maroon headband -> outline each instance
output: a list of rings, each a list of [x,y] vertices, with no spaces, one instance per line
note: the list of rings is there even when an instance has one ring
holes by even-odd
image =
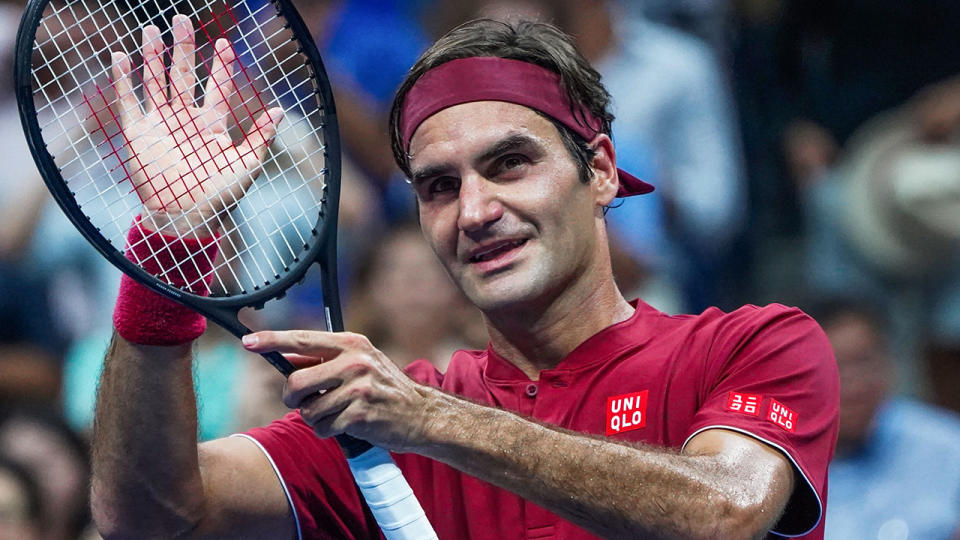
[[[546,114],[589,141],[600,131],[601,121],[580,106],[575,114],[566,93],[560,85],[560,75],[542,67],[524,61],[494,57],[470,57],[449,61],[429,70],[420,77],[406,95],[400,118],[400,129],[405,149],[409,149],[410,140],[421,123],[434,114],[450,106],[477,101],[502,101],[522,105]],[[618,196],[622,197],[653,192],[653,186],[618,168],[620,184]]]

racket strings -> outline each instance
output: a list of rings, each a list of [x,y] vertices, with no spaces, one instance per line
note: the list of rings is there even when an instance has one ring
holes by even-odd
[[[186,93],[175,91],[175,70],[165,69],[169,78],[169,106],[181,112],[195,106],[196,88],[208,80],[203,100],[219,98],[229,103],[222,116],[199,118],[191,114],[162,115],[150,128],[175,134],[176,148],[147,147],[133,150],[138,141],[124,132],[123,117],[141,111],[125,107],[110,74],[110,52],[123,51],[131,61],[130,77],[138,110],[151,100],[154,109],[164,106],[144,86],[159,77],[156,67],[142,61],[142,28],[149,23],[146,16],[123,16],[115,0],[102,2],[62,1],[50,3],[43,16],[34,49],[34,99],[44,139],[79,207],[115,248],[124,250],[127,230],[150,197],[163,197],[173,220],[162,233],[180,238],[209,238],[219,231],[221,252],[215,261],[202,251],[163,270],[164,276],[177,276],[189,290],[203,289],[216,297],[247,293],[272,283],[296,264],[313,238],[324,201],[324,186],[329,173],[323,130],[326,112],[318,104],[313,76],[284,21],[270,12],[268,3],[249,10],[219,1],[193,2],[191,10],[180,10],[194,22],[196,76]],[[248,138],[264,137],[254,119],[270,107],[282,105],[285,115],[261,163],[261,175],[242,193],[231,192],[231,185],[205,191],[191,190],[173,164],[165,164],[161,156],[143,160],[143,155],[167,151],[190,164],[201,182],[243,164],[254,147],[239,150],[227,161],[213,159],[226,148],[218,140],[206,145],[185,135],[208,129],[211,122],[227,122],[234,148]],[[201,221],[188,219],[189,210],[205,203],[231,209],[228,213],[215,213]],[[234,58],[232,87],[218,81],[230,58]],[[150,214],[141,216],[151,235],[161,234],[159,224]],[[167,21],[173,16],[173,5],[162,6],[154,0],[154,11]],[[158,51],[164,65],[172,63],[173,45]],[[148,171],[149,187],[135,181],[135,173]],[[226,37],[232,49],[218,52],[215,42]],[[152,252],[140,265],[171,257]]]

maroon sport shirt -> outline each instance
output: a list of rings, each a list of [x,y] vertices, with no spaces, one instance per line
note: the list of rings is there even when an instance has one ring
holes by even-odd
[[[712,308],[699,315],[668,316],[638,300],[635,315],[590,337],[553,369],[542,371],[536,382],[492,351],[457,351],[443,375],[423,360],[410,365],[406,372],[416,380],[474,400],[572,430],[604,436],[613,441],[629,441],[680,449],[691,437],[707,429],[720,428],[747,434],[783,452],[798,473],[794,495],[775,530],[780,535],[822,539],[828,465],[837,436],[839,383],[835,362],[827,339],[816,323],[797,309],[776,305],[764,307],[747,306],[728,314]],[[268,455],[286,491],[302,538],[382,538],[352,481],[340,449],[333,440],[318,439],[295,411],[265,427],[248,432]],[[435,461],[413,454],[394,456],[441,539],[581,539],[595,536],[533,503]]]

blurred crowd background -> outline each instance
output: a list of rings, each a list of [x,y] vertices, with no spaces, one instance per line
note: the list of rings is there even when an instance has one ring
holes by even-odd
[[[960,200],[960,3],[949,0],[462,0],[303,0],[296,2],[315,37],[335,89],[345,156],[341,218],[341,274],[348,329],[364,333],[400,364],[427,357],[442,370],[453,349],[486,345],[480,318],[448,280],[418,233],[413,196],[393,163],[385,124],[393,91],[422,50],[445,31],[472,17],[529,18],[552,22],[572,34],[613,95],[614,137],[619,165],[658,186],[654,194],[625,201],[608,213],[617,279],[624,292],[671,313],[775,302],[802,306],[822,324],[835,348],[842,382],[840,443],[831,469],[827,537],[837,539],[960,539]],[[110,317],[120,276],[63,219],[45,189],[23,140],[8,68],[0,91],[0,312],[0,538],[51,539],[97,538],[89,527],[87,451],[97,377],[111,332]],[[212,325],[198,345],[196,372],[203,440],[264,424],[284,412],[279,396],[283,381],[265,362],[242,351],[234,339]],[[310,278],[284,302],[250,315],[261,328],[320,328],[319,283]],[[0,63],[12,66],[13,40],[24,2],[0,2]]]

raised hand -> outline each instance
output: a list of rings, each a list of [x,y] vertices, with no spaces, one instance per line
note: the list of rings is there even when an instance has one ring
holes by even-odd
[[[226,39],[217,39],[204,95],[199,106],[194,104],[195,70],[194,26],[186,15],[175,15],[172,20],[173,46],[169,80],[163,64],[164,45],[158,27],[151,25],[143,27],[142,41],[144,104],[142,109],[133,89],[130,59],[124,52],[114,52],[112,56],[112,73],[121,107],[119,120],[130,155],[125,166],[148,215],[173,222],[185,217],[184,224],[193,229],[201,222],[214,232],[220,223],[215,217],[241,198],[258,175],[267,145],[274,135],[284,112],[277,106],[259,115],[243,140],[235,144],[228,135],[228,122],[236,117],[228,102],[235,91],[233,76],[234,50]]]

